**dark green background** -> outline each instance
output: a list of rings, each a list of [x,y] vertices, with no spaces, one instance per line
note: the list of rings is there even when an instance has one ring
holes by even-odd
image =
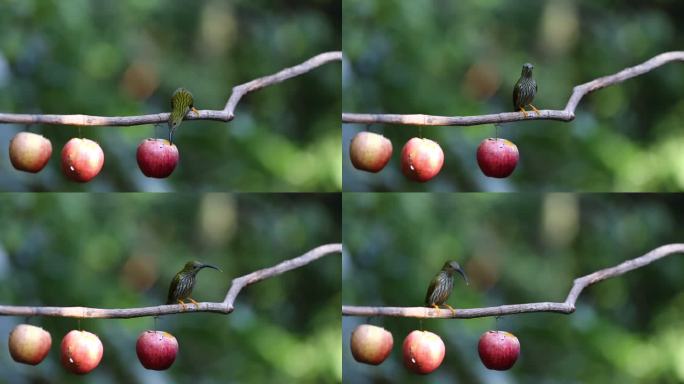
[[[678,195],[468,194],[365,194],[345,193],[343,200],[343,303],[347,305],[391,306],[421,306],[430,280],[450,258],[460,261],[472,282],[468,287],[459,279],[448,302],[457,309],[543,301],[564,301],[575,278],[641,255],[661,245],[683,241],[684,199]],[[538,313],[466,320],[423,320],[423,328],[439,334],[446,345],[446,358],[439,369],[426,377],[417,376],[405,370],[401,358],[401,346],[406,334],[420,327],[418,319],[343,317],[343,366],[345,382],[354,383],[622,383],[678,383],[684,381],[684,284],[681,279],[684,263],[683,255],[673,255],[645,267],[587,288],[578,299],[576,312],[570,315]],[[394,334],[394,348],[389,358],[378,368],[354,362],[349,349],[349,339],[354,326],[367,322],[385,327]],[[477,342],[483,332],[496,328],[514,333],[521,342],[521,355],[515,366],[508,372],[489,371],[478,361]]]
[[[202,270],[192,297],[200,301],[222,301],[233,278],[300,255],[319,245],[340,241],[340,197],[335,195],[120,194],[0,194],[0,302],[9,305],[60,306],[86,306],[102,308],[124,308],[165,304],[170,280],[186,261],[195,259],[218,265],[224,271]],[[141,332],[154,327],[153,318],[82,320],[80,328],[98,334],[104,345],[104,357],[98,368],[82,379],[68,373],[59,364],[59,343],[68,330],[79,328],[77,319],[33,318],[29,322],[51,331],[53,343],[50,355],[36,368],[11,361],[6,345],[9,332],[15,325],[27,321],[20,317],[0,317],[0,382],[16,384],[84,382],[115,383],[194,382],[198,383],[337,382],[341,381],[340,255],[329,255],[306,266],[245,288],[237,298],[234,313],[227,315],[201,313],[163,316],[157,320],[157,328],[174,334],[180,345],[176,363],[166,372],[147,371],[139,364],[135,351],[135,340]]]
[[[544,109],[563,109],[574,86],[640,63],[662,52],[681,49],[684,38],[684,2],[677,0],[644,1],[584,0],[577,1],[381,0],[344,0],[343,5],[343,48],[347,59],[343,72],[343,111],[360,113],[418,113],[438,115],[476,115],[511,111],[513,86],[525,62],[533,62],[539,89],[534,105]],[[391,138],[395,156],[379,175],[354,170],[348,158],[348,145],[355,133],[367,127],[349,124],[343,126],[343,167],[344,189],[352,191],[637,191],[680,191],[684,189],[684,65],[674,62],[637,78],[596,92],[584,98],[579,105],[573,122],[536,121],[504,124],[498,134],[516,143],[520,151],[520,161],[514,174],[505,181],[482,176],[475,159],[476,148],[483,139],[496,135],[494,125],[467,127],[425,127],[372,125],[369,129]],[[445,154],[445,165],[437,177],[425,185],[406,180],[400,172],[400,152],[407,139],[421,135],[439,142]]]
[[[171,94],[178,87],[187,87],[193,94],[198,109],[223,109],[232,87],[300,63],[322,52],[341,50],[341,8],[339,0],[309,0],[278,2],[259,0],[140,1],[136,0],[71,0],[65,1],[15,0],[0,2],[0,111],[11,113],[85,114],[118,116],[168,112]],[[184,122],[175,137],[180,153],[180,163],[172,176],[162,181],[146,178],[138,169],[135,157],[137,145],[146,137],[167,136],[167,126],[99,127],[38,126],[0,125],[0,148],[6,151],[14,133],[27,129],[44,135],[52,141],[53,155],[47,169],[36,176],[13,170],[6,152],[0,158],[0,190],[106,191],[332,191],[341,189],[339,113],[340,109],[340,62],[331,62],[306,74],[247,95],[236,108],[236,119],[229,123],[206,121]],[[98,141],[105,154],[105,165],[99,176],[88,184],[77,184],[66,179],[59,168],[61,148],[68,139],[77,135]]]

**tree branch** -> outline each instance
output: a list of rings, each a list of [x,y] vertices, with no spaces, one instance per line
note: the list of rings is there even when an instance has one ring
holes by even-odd
[[[83,307],[48,307],[14,306],[0,305],[0,316],[40,316],[82,318],[130,318],[150,316],[157,316],[181,313],[202,312],[211,312],[225,314],[230,314],[234,309],[234,303],[240,291],[245,287],[263,280],[277,276],[294,269],[302,267],[316,260],[328,255],[341,252],[342,245],[337,243],[319,246],[298,257],[284,261],[274,266],[256,271],[232,280],[231,286],[223,302],[201,302],[197,307],[191,304],[187,304],[184,311],[181,305],[163,305],[148,307],[117,309],[107,309]]]
[[[591,81],[574,87],[571,95],[564,110],[541,110],[539,115],[529,112],[525,118],[521,112],[508,112],[493,114],[470,116],[439,116],[419,114],[370,114],[342,113],[342,123],[374,124],[378,123],[387,124],[429,126],[468,126],[486,124],[495,124],[519,121],[542,120],[572,121],[575,117],[575,111],[578,104],[585,95],[599,89],[616,84],[651,71],[671,61],[684,61],[684,51],[673,51],[660,54],[638,65],[630,67],[612,75],[601,77]]]
[[[583,290],[587,287],[609,278],[620,276],[635,269],[643,267],[655,261],[670,255],[684,252],[684,243],[675,243],[661,246],[639,257],[624,262],[613,267],[603,269],[575,279],[572,287],[564,302],[543,302],[507,305],[492,307],[461,309],[457,309],[455,315],[448,309],[436,309],[424,307],[378,307],[342,306],[342,316],[362,316],[366,317],[381,316],[423,318],[461,318],[461,319],[498,316],[513,314],[537,312],[552,312],[570,314],[574,312],[577,299]]]
[[[313,57],[302,63],[292,67],[286,68],[272,75],[262,77],[240,85],[233,87],[232,92],[223,110],[199,110],[198,114],[190,113],[184,118],[188,120],[211,120],[229,122],[234,118],[234,111],[238,103],[244,95],[267,86],[273,85],[308,72],[322,65],[342,58],[342,52],[337,51],[323,53]],[[133,116],[117,116],[113,117],[85,115],[25,114],[0,113],[0,123],[65,125],[80,126],[128,126],[164,123],[168,121],[169,113],[163,113]]]

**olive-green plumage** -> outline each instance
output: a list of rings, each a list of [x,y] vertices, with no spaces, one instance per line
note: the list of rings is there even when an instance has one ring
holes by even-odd
[[[448,261],[443,266],[441,270],[431,281],[426,294],[425,301],[425,306],[430,307],[444,305],[449,297],[453,288],[454,280],[454,273],[457,272],[462,275],[468,285],[468,279],[464,271],[456,261]]]
[[[182,122],[187,113],[191,110],[197,113],[197,111],[193,105],[193,96],[189,91],[183,88],[178,88],[173,94],[171,100],[171,111],[168,122],[169,130],[169,142],[173,143],[173,135],[175,131]]]
[[[531,105],[537,92],[537,85],[532,75],[533,65],[529,63],[525,63],[522,68],[521,76],[514,86],[513,95],[513,103],[515,111],[522,111],[526,117],[525,107],[530,106],[538,113],[535,107]]]
[[[203,268],[212,268],[221,271],[218,267],[209,264],[205,264],[198,261],[191,261],[186,263],[183,269],[175,275],[171,283],[166,304],[183,304],[186,299],[192,300],[190,297],[196,281],[196,274]]]

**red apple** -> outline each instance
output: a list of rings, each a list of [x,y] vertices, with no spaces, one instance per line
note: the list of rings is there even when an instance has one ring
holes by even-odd
[[[502,331],[488,331],[483,334],[480,339],[478,345],[478,350],[481,361],[488,369],[497,370],[508,370],[515,364],[520,352],[520,344],[518,340],[513,334]]]
[[[403,343],[403,358],[404,364],[407,368],[415,373],[422,374],[427,374],[432,372],[438,368],[444,359],[445,353],[445,345],[439,336],[429,331],[424,331],[414,330],[406,337]]]
[[[103,346],[100,340],[95,334],[85,331],[72,330],[64,337],[61,343],[61,363],[66,369],[76,374],[85,374],[91,371],[97,367],[101,360],[103,355]]]
[[[350,155],[351,161],[354,167],[360,170],[376,173],[383,169],[390,160],[393,150],[391,141],[381,135],[375,133],[362,131],[356,134],[350,144]]]
[[[488,138],[482,141],[478,147],[477,152],[477,162],[482,172],[487,176],[497,178],[504,178],[510,175],[514,170],[519,159],[519,153],[516,145],[510,141],[503,139]]]
[[[99,173],[103,166],[104,162],[104,154],[98,143],[88,139],[72,138],[64,146],[61,153],[62,161],[62,170],[67,177],[78,182],[86,182],[94,178]]]
[[[146,369],[157,370],[165,370],[169,368],[175,360],[178,350],[178,344],[176,338],[168,332],[147,330],[141,333],[137,339],[136,348],[136,352],[139,360]]]
[[[436,176],[440,171],[444,162],[444,155],[442,150],[438,143],[428,139],[414,137],[405,144],[402,150],[401,156],[402,172],[408,178],[415,181],[425,182]]]
[[[147,177],[162,178],[168,177],[174,171],[179,159],[179,153],[176,145],[169,142],[168,140],[162,139],[149,138],[142,141],[137,149],[137,162],[142,173]]]
[[[380,365],[389,355],[393,346],[393,337],[390,332],[381,327],[365,324],[361,324],[352,332],[351,339],[351,351],[353,356],[356,361],[372,365]]]
[[[37,365],[45,358],[49,351],[52,342],[50,333],[39,327],[27,324],[19,324],[10,333],[8,342],[10,354],[14,361],[21,363],[32,365]]]
[[[15,169],[32,173],[36,173],[43,169],[49,160],[52,153],[51,141],[41,135],[29,132],[19,132],[11,139],[9,147],[9,154],[11,163]]]

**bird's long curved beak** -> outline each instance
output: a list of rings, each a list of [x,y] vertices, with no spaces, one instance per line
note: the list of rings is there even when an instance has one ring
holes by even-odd
[[[222,272],[222,270],[216,266],[209,264],[202,264],[201,268],[211,268],[216,270],[220,272]]]
[[[459,274],[461,274],[465,281],[468,286],[469,284],[469,280],[463,269],[459,266],[456,270]]]

